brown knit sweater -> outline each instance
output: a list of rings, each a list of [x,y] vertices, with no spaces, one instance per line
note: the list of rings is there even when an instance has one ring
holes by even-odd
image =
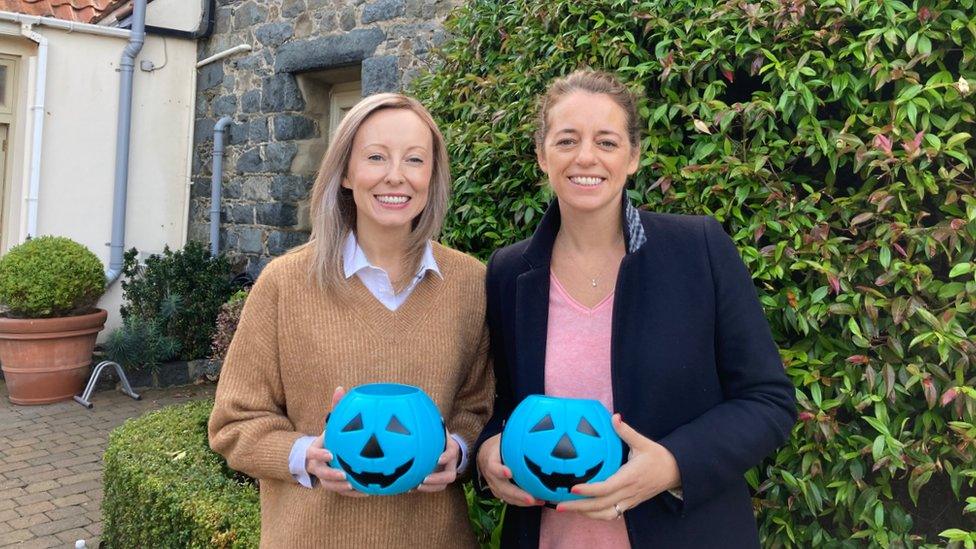
[[[248,298],[222,370],[209,427],[210,444],[235,469],[261,480],[261,547],[285,548],[362,547],[467,547],[476,545],[468,520],[464,495],[457,481],[441,492],[353,498],[336,495],[319,487],[307,489],[297,483],[288,470],[290,448],[300,436],[320,434],[336,386],[350,387],[371,382],[398,382],[419,386],[433,398],[451,431],[472,444],[490,414],[494,389],[485,324],[484,265],[469,256],[436,244],[433,253],[444,279],[429,271],[404,304],[395,311],[388,311],[355,276],[349,279],[348,299],[334,300],[308,282],[308,249],[276,258],[263,271]]]

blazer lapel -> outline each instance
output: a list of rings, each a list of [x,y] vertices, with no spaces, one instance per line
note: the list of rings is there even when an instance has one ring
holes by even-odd
[[[543,394],[545,390],[544,372],[548,313],[548,301],[550,277],[548,264],[543,267],[534,268],[518,276],[516,290],[515,330],[516,336],[515,342],[517,367],[512,374],[517,378],[512,385],[520,390],[519,400],[530,394]]]

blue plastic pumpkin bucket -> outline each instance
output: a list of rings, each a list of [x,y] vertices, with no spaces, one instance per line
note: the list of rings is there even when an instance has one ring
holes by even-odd
[[[602,404],[596,400],[563,398],[541,395],[530,395],[517,406],[506,423],[501,440],[501,454],[503,462],[511,470],[515,484],[537,498],[554,503],[582,498],[569,492],[574,485],[605,480],[618,470],[622,461],[623,444],[612,426],[610,415]]]
[[[373,495],[392,495],[405,492],[418,486],[428,474],[434,471],[439,457],[445,448],[446,438],[444,425],[437,407],[428,395],[418,387],[388,383],[377,383],[354,387],[342,399],[329,416],[324,434],[324,447],[334,455],[330,465],[345,472],[347,479],[356,490]]]

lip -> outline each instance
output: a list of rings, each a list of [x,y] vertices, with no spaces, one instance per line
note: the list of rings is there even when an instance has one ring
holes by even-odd
[[[410,196],[404,194],[394,193],[387,193],[383,194],[372,195],[375,201],[381,208],[392,210],[398,210],[406,208],[412,199]],[[383,202],[378,198],[382,196],[385,197],[402,197],[407,199],[405,201],[398,203]]]
[[[607,180],[607,178],[603,176],[578,174],[580,175],[572,175],[567,178],[570,184],[578,188],[588,189],[597,188],[603,185]],[[600,181],[596,183],[588,184],[577,183],[575,179],[599,179]]]

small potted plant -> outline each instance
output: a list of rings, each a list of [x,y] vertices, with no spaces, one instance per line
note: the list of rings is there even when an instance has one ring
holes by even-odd
[[[10,400],[15,404],[28,405],[49,403],[72,398],[82,390],[88,374],[95,341],[107,318],[106,310],[95,309],[95,303],[105,292],[105,278],[100,260],[84,246],[64,237],[42,236],[16,246],[0,259],[0,360]]]

